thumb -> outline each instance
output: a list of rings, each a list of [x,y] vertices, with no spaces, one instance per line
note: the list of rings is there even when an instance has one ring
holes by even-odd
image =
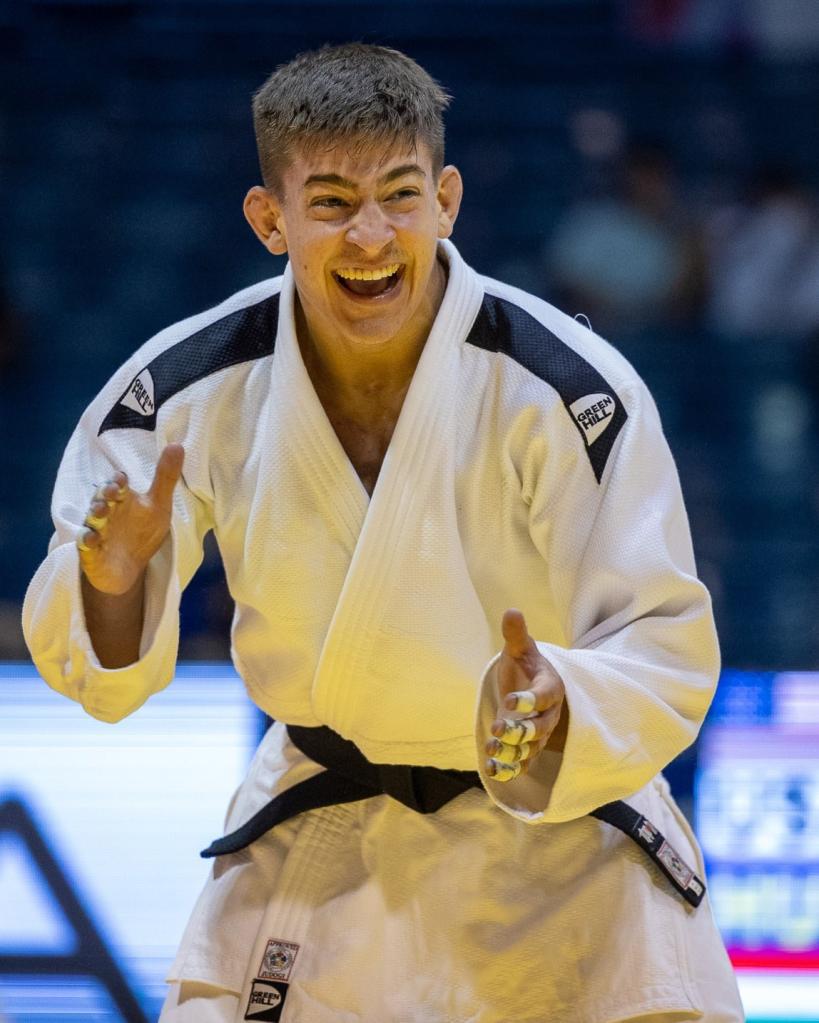
[[[181,475],[184,459],[184,448],[179,444],[174,443],[166,446],[163,450],[158,460],[153,481],[147,495],[162,508],[169,508],[172,501],[174,489]]]
[[[534,642],[528,632],[527,626],[522,612],[512,608],[505,612],[502,621],[502,632],[505,642],[504,652],[513,658],[518,659],[529,651]]]

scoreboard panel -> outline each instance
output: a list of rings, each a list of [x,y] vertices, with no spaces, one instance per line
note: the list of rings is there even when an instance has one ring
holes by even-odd
[[[765,1012],[770,1019],[819,1020],[819,673],[723,671],[715,700],[700,736],[694,795],[695,827],[706,858],[712,907],[739,977],[748,1011]]]

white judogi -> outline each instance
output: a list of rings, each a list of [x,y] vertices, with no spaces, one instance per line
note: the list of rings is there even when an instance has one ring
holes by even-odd
[[[294,288],[290,270],[152,338],[114,377],[88,409],[66,450],[54,496],[55,537],[26,597],[23,628],[45,681],[103,720],[117,721],[170,681],[176,659],[179,595],[200,563],[202,536],[214,529],[236,606],[232,655],[254,701],[280,723],[333,727],[374,761],[482,771],[483,747],[496,706],[494,661],[504,609],[519,606],[543,653],[564,678],[571,720],[564,755],[542,754],[529,777],[468,792],[429,817],[384,797],[308,813],[278,827],[247,850],[219,860],[190,920],[171,977],[213,984],[239,996],[237,1018],[331,1021],[612,1023],[639,1014],[677,1011],[721,1023],[742,1020],[736,987],[707,903],[689,908],[628,838],[585,814],[604,803],[627,796],[702,874],[700,850],[657,772],[695,737],[712,695],[719,660],[707,593],[697,580],[678,482],[653,402],[626,360],[584,327],[534,297],[474,274],[447,242],[448,288],[410,387],[372,498],[368,497],[323,411],[302,362],[294,329]],[[84,629],[75,538],[86,513],[90,487],[122,468],[137,491],[149,486],[158,454],[172,440],[186,446],[184,477],[176,491],[171,536],[150,564],[140,661],[119,671],[100,667]],[[239,825],[274,795],[319,769],[289,744],[281,724],[269,731],[228,814],[228,829]]]

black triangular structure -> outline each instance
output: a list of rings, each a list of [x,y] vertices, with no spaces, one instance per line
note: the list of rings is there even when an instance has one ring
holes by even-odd
[[[107,990],[126,1023],[148,1023],[148,1019],[89,913],[61,868],[56,857],[38,828],[30,811],[22,799],[11,797],[0,803],[0,834],[9,831],[19,836],[76,936],[76,951],[67,955],[15,953],[0,955],[0,974],[19,975],[24,974],[95,977]]]

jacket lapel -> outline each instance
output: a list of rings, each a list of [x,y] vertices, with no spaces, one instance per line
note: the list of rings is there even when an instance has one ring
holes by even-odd
[[[477,276],[463,263],[452,246],[445,247],[450,265],[447,291],[410,386],[369,506],[365,510],[349,568],[326,636],[313,684],[313,705],[317,718],[358,743],[369,759],[395,761],[402,743],[407,760],[453,767],[453,755],[467,766],[474,766],[474,744],[471,738],[474,699],[483,669],[493,651],[489,629],[467,570],[459,538],[454,496],[455,408],[462,341],[479,311],[483,291]],[[351,504],[365,493],[316,398],[324,423],[306,401],[304,429],[314,429],[336,465],[339,499]]]

